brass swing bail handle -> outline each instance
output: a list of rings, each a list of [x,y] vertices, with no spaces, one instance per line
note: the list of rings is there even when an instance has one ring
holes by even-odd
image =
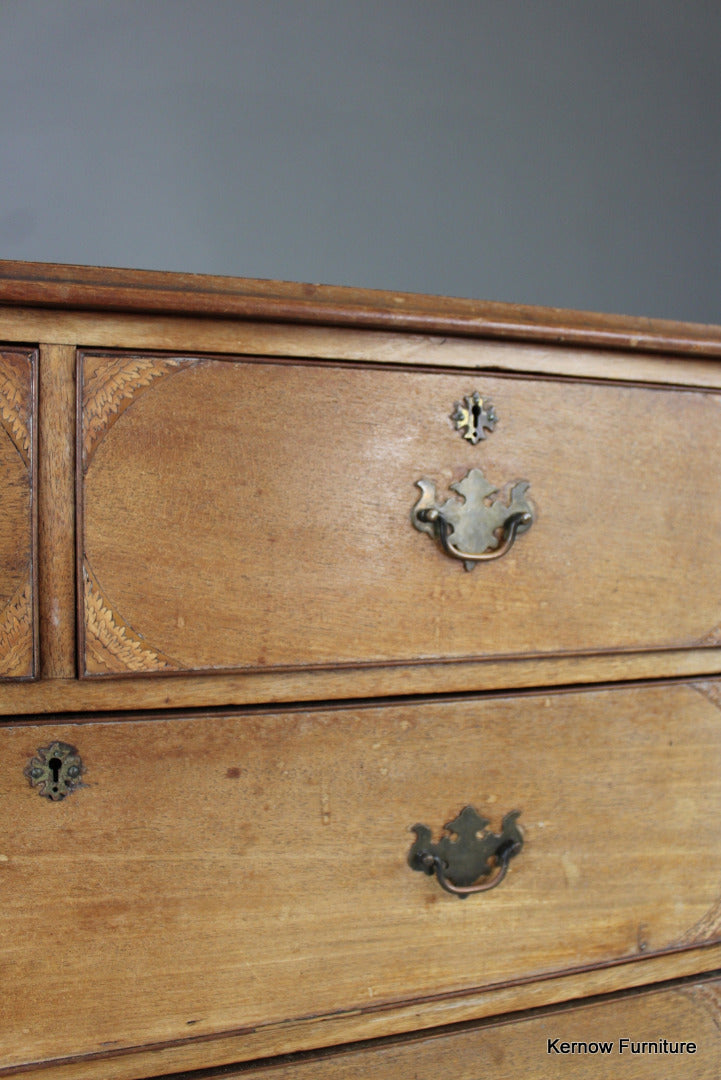
[[[534,509],[527,497],[529,481],[517,480],[506,496],[477,469],[472,468],[463,479],[450,485],[450,489],[457,494],[439,503],[434,482],[423,477],[416,482],[422,493],[410,514],[413,526],[439,542],[445,553],[463,562],[467,570],[473,570],[478,563],[495,560],[506,554],[514,544],[516,537],[530,528],[534,520]]]
[[[453,527],[443,516],[438,508],[432,507],[419,510],[416,515],[420,521],[433,525],[442,546],[446,553],[465,562],[484,562],[500,558],[508,552],[515,541],[519,529],[523,531],[529,527],[533,520],[532,514],[528,512],[519,512],[508,517],[504,524],[502,540],[498,547],[481,553],[475,553],[463,552],[452,543],[448,536],[453,532]]]
[[[510,859],[521,850],[522,842],[510,842],[494,854],[499,868],[493,876],[477,884],[469,886],[460,886],[453,883],[447,876],[448,867],[441,857],[430,852],[423,853],[418,857],[423,869],[429,874],[435,873],[440,886],[448,893],[463,898],[475,894],[491,890],[500,884],[506,876]]]
[[[433,842],[430,827],[419,823],[411,827],[417,837],[408,854],[408,864],[413,870],[436,876],[440,885],[447,892],[460,898],[494,889],[505,878],[510,860],[522,850],[524,837],[516,822],[522,813],[515,809],[504,815],[500,834],[488,830],[490,822],[471,805],[467,805],[454,820],[444,826],[445,833],[438,842]]]

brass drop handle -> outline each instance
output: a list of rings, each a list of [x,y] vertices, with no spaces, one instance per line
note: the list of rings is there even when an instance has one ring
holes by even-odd
[[[510,860],[522,850],[523,837],[516,823],[521,811],[511,811],[503,817],[501,835],[487,831],[488,819],[482,818],[472,806],[466,806],[456,818],[443,827],[449,834],[436,843],[432,843],[430,828],[419,823],[411,827],[417,836],[408,856],[408,862],[412,869],[430,875],[435,874],[441,887],[447,892],[462,899],[474,894],[488,891],[499,885],[505,878]]]
[[[472,570],[478,563],[498,559],[507,553],[513,545],[518,535],[530,529],[534,519],[533,509],[526,497],[530,484],[524,480],[516,481],[506,498],[502,497],[496,487],[487,480],[481,470],[474,468],[469,471],[463,479],[450,486],[461,498],[452,497],[439,505],[434,483],[424,478],[416,481],[423,494],[412,509],[411,518],[414,527],[438,540],[446,554],[464,562],[466,570]]]
[[[531,526],[533,519],[532,514],[527,511],[516,513],[508,517],[504,523],[502,537],[499,547],[479,553],[463,552],[452,543],[449,537],[454,528],[443,516],[436,507],[420,510],[417,516],[420,521],[431,523],[435,526],[437,535],[446,553],[465,562],[472,563],[490,561],[499,558],[507,553],[513,545],[519,530],[523,531]]]
[[[424,870],[430,874],[435,873],[441,887],[447,892],[460,898],[464,898],[470,895],[491,890],[501,883],[505,877],[510,859],[521,849],[519,844],[509,844],[496,854],[498,865],[498,870],[491,878],[475,885],[467,886],[459,886],[455,884],[446,876],[447,866],[440,857],[429,852],[423,854],[421,860]]]

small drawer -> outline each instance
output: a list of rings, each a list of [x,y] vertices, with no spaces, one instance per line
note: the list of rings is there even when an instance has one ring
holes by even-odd
[[[581,1080],[618,1080],[619,1076],[642,1080],[716,1080],[721,1053],[721,980],[711,980],[646,992],[517,1019],[510,1018],[402,1040],[386,1040],[360,1048],[295,1058],[292,1062],[225,1071],[223,1080],[352,1080],[372,1076],[376,1080],[502,1080],[522,1077],[526,1080],[545,1080],[560,1076]]]
[[[190,1041],[173,1067],[201,1067],[214,1039],[302,1019],[354,1015],[362,1038],[362,1016],[422,1002],[624,962],[721,940],[719,817],[721,813],[721,687],[714,682],[325,709],[307,709],[14,725],[0,729],[0,793],[7,823],[0,872],[4,1008],[0,1066]],[[460,900],[408,863],[414,841],[428,826],[430,844],[470,804],[498,835],[505,815],[516,809],[524,843],[496,888]],[[472,854],[487,838],[480,826],[469,840]]]
[[[35,351],[0,346],[0,679],[29,679],[35,675],[37,644],[34,502],[35,387],[37,356]]]
[[[709,647],[721,644],[721,479],[713,464],[721,454],[721,396],[713,391],[321,363],[87,353],[80,357],[79,548],[81,674],[92,676],[178,671],[264,671]],[[477,565],[455,555],[495,554],[506,554]]]

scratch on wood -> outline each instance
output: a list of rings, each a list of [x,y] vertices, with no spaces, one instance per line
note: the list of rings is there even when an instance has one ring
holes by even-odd
[[[331,806],[330,783],[328,777],[324,775],[321,780],[320,802],[321,820],[323,825],[329,825],[331,821]]]

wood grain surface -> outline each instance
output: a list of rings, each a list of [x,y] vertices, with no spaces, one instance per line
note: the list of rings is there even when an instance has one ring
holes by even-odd
[[[374,1031],[363,1010],[392,1014],[394,1009],[450,997],[459,1005],[476,992],[535,979],[542,1004],[545,978],[609,965],[629,963],[682,947],[699,950],[721,940],[718,821],[721,804],[721,712],[713,684],[523,695],[385,706],[228,714],[15,725],[0,730],[0,797],[17,822],[4,838],[0,863],[0,960],[6,975],[2,1066],[175,1043],[187,1038],[213,1040],[270,1026],[357,1013],[356,1038]],[[426,823],[435,833],[470,802],[499,827],[503,813],[519,808],[527,842],[501,887],[461,902],[406,865],[414,822]],[[55,739],[75,746],[85,765],[84,786],[56,804],[40,796],[22,773],[29,759]]]
[[[112,311],[134,311],[170,314],[176,312],[206,316],[266,319],[301,323],[401,329],[405,331],[546,341],[563,344],[578,342],[633,351],[648,351],[717,356],[721,354],[721,331],[720,327],[483,301],[341,287],[200,275],[8,261],[0,261],[0,304]]]
[[[84,674],[97,675],[176,670],[254,670],[690,648],[721,644],[721,503],[717,471],[708,466],[721,451],[721,397],[718,393],[675,389],[341,366],[91,354],[83,360],[82,511]],[[500,490],[527,479],[537,520],[506,557],[468,573],[409,522],[421,477],[437,484],[439,501],[475,466]],[[477,388],[495,404],[501,422],[485,443],[471,447],[452,427],[453,404]]]
[[[0,679],[31,678],[35,671],[36,638],[37,632],[35,572],[35,518],[34,495],[35,427],[35,379],[37,356],[34,350],[0,348],[0,468],[1,486],[0,509]]]
[[[75,413],[75,348],[62,345],[43,345],[40,358],[39,428],[38,541],[40,650],[40,674],[43,679],[73,678],[76,674],[76,621],[74,616],[75,578]]]
[[[543,373],[631,382],[647,382],[717,388],[721,385],[721,371],[714,357],[696,353],[664,353],[659,342],[657,350],[629,352],[593,346],[591,339],[560,347],[552,342],[507,341],[480,336],[466,337],[381,330],[224,318],[202,319],[179,315],[150,315],[54,308],[4,307],[0,303],[0,338],[6,342],[36,340],[49,344],[120,349],[186,351],[208,354],[249,355],[362,361],[375,364],[430,365],[455,369]]]
[[[348,1080],[372,1076],[376,1080],[479,1080],[506,1080],[523,1077],[529,1080],[555,1080],[560,1076],[581,1080],[659,1080],[716,1080],[721,1054],[721,982],[710,980],[704,983],[687,985],[538,1014],[522,1019],[509,1019],[437,1034],[319,1056],[223,1073],[230,1080]]]
[[[655,679],[664,683],[687,676],[702,678],[719,676],[719,649],[702,649],[622,655],[605,655],[471,663],[435,663],[422,665],[324,669],[301,671],[202,675],[149,679],[145,674],[104,679],[57,678],[27,682],[7,682],[0,686],[0,717],[31,713],[51,717],[54,713],[81,710],[91,713],[136,709],[218,707],[287,702],[296,703],[323,700],[352,700],[361,698],[521,689],[542,686],[556,687],[577,684],[604,684],[617,680]]]
[[[53,1080],[130,1080],[197,1069],[267,1078],[428,1077],[716,1077],[719,1062],[721,933],[718,821],[721,805],[721,525],[717,461],[721,447],[721,328],[463,300],[285,283],[0,261],[0,801],[6,826],[0,841],[0,1076]],[[440,498],[474,466],[499,488],[526,478],[537,519],[505,559],[468,573],[409,523],[421,476],[436,483]],[[406,864],[416,822],[440,830],[470,803],[498,830],[505,812],[519,809],[526,843],[498,889],[460,902]],[[546,1039],[619,1039],[695,1039],[695,1057],[550,1056]],[[58,803],[42,797],[26,775],[30,760],[57,739],[78,749],[84,785]],[[478,388],[501,418],[493,436],[474,448],[453,429],[454,403]]]
[[[554,1002],[561,1003],[577,1002],[580,998],[662,983],[707,971],[717,975],[721,964],[721,945],[643,958],[643,962],[589,970],[528,983],[522,982],[468,994],[444,996],[377,1009],[370,1006],[360,1010],[336,1011],[331,1015],[243,1029],[218,1037],[189,1035],[172,1043],[112,1050],[45,1061],[15,1069],[0,1070],[0,1075],[47,1080],[132,1080],[169,1074],[180,1080],[179,1069],[184,1080],[206,1079],[206,1073],[185,1074],[185,1070],[218,1068],[219,1077],[233,1071],[230,1063],[246,1063],[236,1071],[253,1067],[252,1063],[275,1059],[274,1066],[281,1067],[284,1056],[292,1052],[297,1063],[301,1052],[346,1045],[357,1039],[360,1048],[369,1037],[385,1038],[403,1033],[431,1032],[445,1025],[503,1016],[509,1010],[517,1014]],[[210,1070],[206,1080],[216,1075]]]

